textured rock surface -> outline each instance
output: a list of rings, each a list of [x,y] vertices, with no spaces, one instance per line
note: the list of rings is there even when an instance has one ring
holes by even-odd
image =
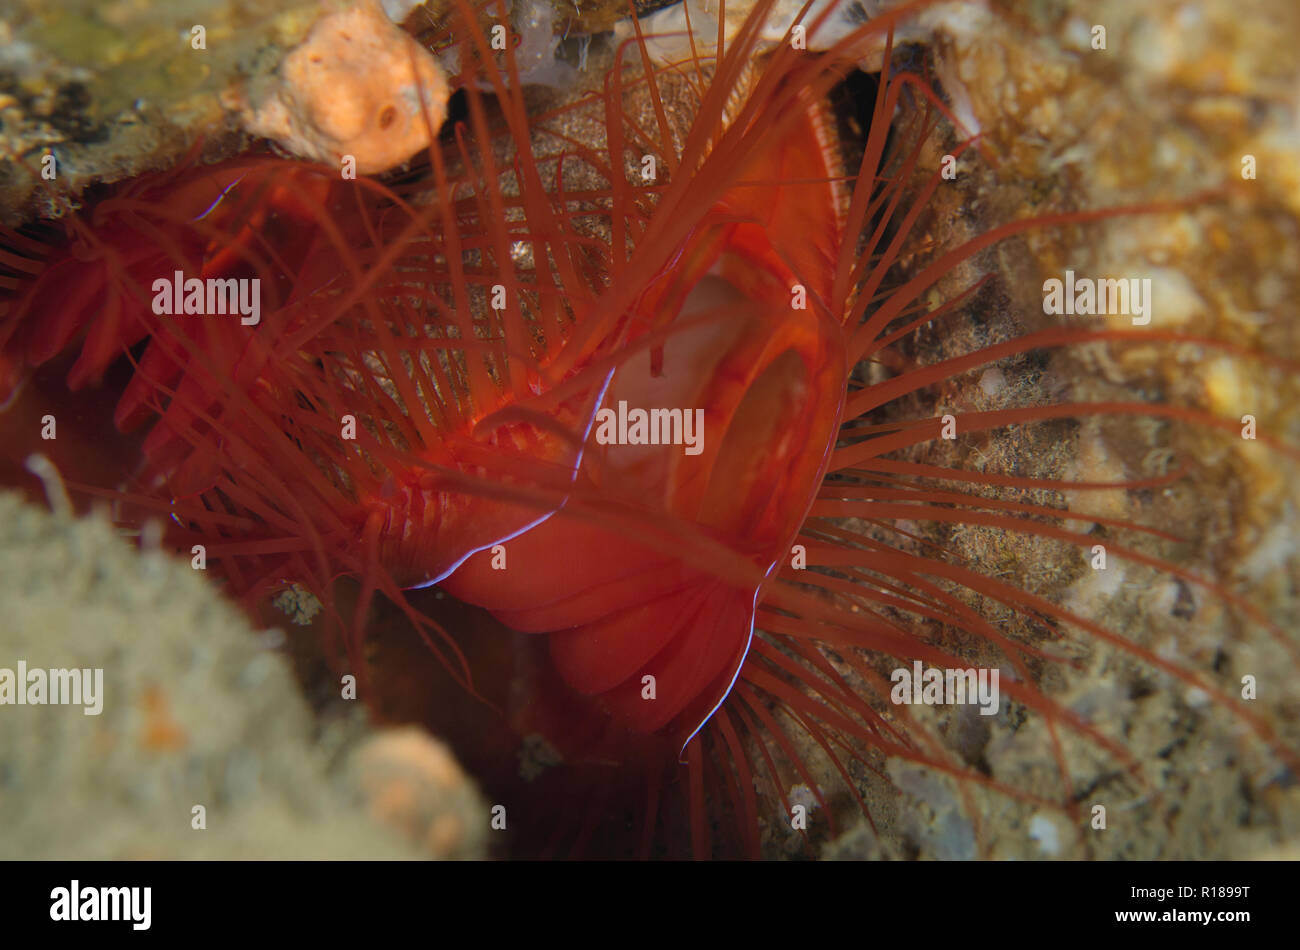
[[[11,0],[0,8],[0,224],[16,224],[29,217],[58,215],[95,181],[113,181],[172,164],[202,136],[210,153],[221,155],[237,145],[218,97],[233,82],[273,70],[284,50],[298,43],[318,14],[317,0],[269,0],[255,4],[237,4],[222,0],[178,0],[164,4],[135,0],[106,4],[88,0]],[[54,155],[56,178],[42,179],[42,157]],[[202,26],[204,49],[196,49],[195,26]]]
[[[285,660],[272,648],[284,638],[252,631],[243,616],[184,563],[132,550],[103,520],[54,517],[6,493],[0,495],[0,667],[103,669],[102,712],[93,716],[72,705],[0,705],[0,856],[7,858],[438,858],[483,856],[487,812],[460,768],[441,745],[414,730],[369,733],[359,721],[339,721],[319,731]],[[194,806],[203,806],[205,829],[194,828]]]
[[[1127,217],[1094,226],[1035,230],[965,267],[933,295],[936,303],[983,271],[996,273],[995,288],[958,320],[918,339],[917,358],[927,363],[1063,320],[1043,313],[1042,281],[1072,269],[1082,276],[1152,279],[1152,328],[1204,336],[1293,361],[1299,355],[1300,223],[1296,215],[1300,73],[1287,49],[1299,14],[1290,2],[1168,1],[1134,5],[1122,2],[949,4],[930,45],[948,102],[982,132],[997,170],[981,158],[963,159],[957,186],[936,202],[930,234],[940,248],[1011,217],[1194,197],[1187,211]],[[929,536],[1004,580],[1033,589],[1238,696],[1245,674],[1268,680],[1253,708],[1292,750],[1300,746],[1300,686],[1294,673],[1295,630],[1300,629],[1300,484],[1294,460],[1234,433],[1129,416],[1011,428],[918,453],[918,461],[1047,478],[1100,481],[1153,477],[1189,465],[1187,477],[1159,491],[1035,492],[1028,499],[1081,514],[1068,526],[1173,562],[1242,596],[1282,628],[1280,640],[1206,588],[1117,558],[1093,572],[1081,550],[962,525]],[[1060,734],[1072,775],[1066,787],[1050,756],[1051,738],[1042,720],[1013,707],[964,752],[995,780],[1055,801],[1067,786],[1078,807],[1074,815],[953,783],[892,760],[887,768],[903,795],[864,775],[882,833],[859,827],[827,850],[832,857],[891,855],[953,856],[978,839],[996,857],[1255,857],[1299,834],[1300,797],[1286,765],[1210,697],[1079,630],[1070,633],[1052,652],[1077,663],[1044,671],[1048,693],[1124,745],[1130,764],[1069,729]],[[1076,347],[1042,362],[1018,357],[1000,364],[998,386],[977,371],[948,383],[935,401],[896,407],[902,417],[1067,401],[1154,401],[1187,406],[1231,422],[1251,413],[1261,431],[1292,445],[1300,443],[1300,384],[1295,375],[1248,357],[1193,345],[1129,344]],[[1126,519],[1172,531],[1184,541],[1175,546],[1098,526],[1098,515]],[[928,716],[940,733],[961,736],[960,716]],[[1115,314],[1075,324],[1128,328],[1130,316]],[[1091,828],[1094,804],[1107,806],[1108,830]],[[1015,616],[995,605],[988,614],[1015,633]],[[1105,27],[1105,49],[1092,48],[1097,26]],[[977,814],[980,828],[951,817]]]

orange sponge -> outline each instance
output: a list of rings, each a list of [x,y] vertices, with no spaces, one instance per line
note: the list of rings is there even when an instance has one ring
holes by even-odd
[[[295,155],[320,162],[344,164],[351,155],[357,174],[376,174],[400,164],[428,145],[444,119],[449,91],[445,76],[432,55],[390,20],[376,0],[360,0],[322,15],[305,39],[283,59],[275,74],[249,95],[235,101],[247,131],[271,139]]]

